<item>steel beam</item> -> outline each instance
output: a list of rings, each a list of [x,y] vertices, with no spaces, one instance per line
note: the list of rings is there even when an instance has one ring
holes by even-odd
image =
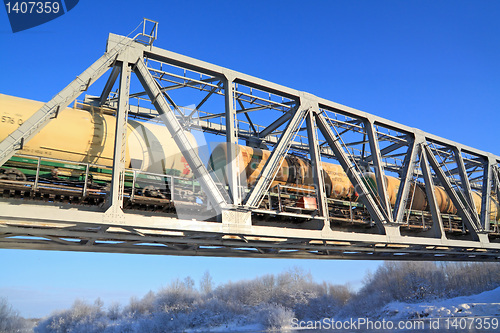
[[[142,67],[144,76],[138,74],[150,97],[184,155],[190,153],[188,141],[181,134],[183,129],[177,121],[176,115],[161,92],[186,86],[207,93],[200,104],[205,103],[211,96],[222,95],[220,87],[210,82],[229,76],[235,84],[232,93],[232,110],[207,116],[203,119],[189,119],[193,123],[200,122],[207,131],[218,134],[231,133],[226,141],[249,139],[277,145],[272,154],[274,162],[266,166],[262,174],[264,179],[249,195],[253,204],[259,205],[263,193],[271,182],[279,164],[289,149],[310,153],[314,166],[316,187],[321,190],[321,157],[337,158],[360,194],[360,199],[381,231],[382,235],[352,231],[319,230],[316,224],[307,222],[313,215],[286,213],[296,221],[305,221],[301,224],[276,223],[273,219],[278,213],[264,209],[252,209],[255,205],[237,212],[229,204],[235,201],[232,193],[230,198],[224,190],[216,187],[198,159],[194,156],[186,158],[196,176],[207,177],[201,185],[209,200],[222,216],[222,221],[243,221],[241,228],[230,228],[223,223],[183,220],[170,215],[122,212],[120,217],[109,217],[100,206],[81,206],[59,203],[30,202],[12,198],[0,199],[0,247],[37,248],[86,251],[229,256],[250,256],[328,258],[423,260],[500,260],[500,244],[486,241],[481,233],[473,228],[484,229],[489,225],[486,219],[492,180],[500,198],[498,171],[486,167],[481,174],[483,195],[481,221],[475,218],[470,207],[458,207],[459,214],[475,240],[445,239],[439,210],[434,199],[434,176],[441,178],[449,197],[465,206],[472,201],[457,194],[451,184],[445,184],[453,179],[442,170],[453,162],[450,146],[481,158],[488,154],[364,112],[313,96],[314,108],[329,114],[331,120],[316,112],[308,112],[307,117],[309,139],[302,135],[297,135],[301,140],[291,140],[308,109],[303,101],[301,110],[282,114],[303,97],[305,93],[241,73],[151,46],[140,45],[125,37],[110,34],[107,53],[124,45],[128,49],[117,53],[115,58],[105,61],[107,68],[128,57],[128,51],[168,65],[178,66],[181,70],[197,72],[181,75],[146,67],[141,59],[137,66]],[[424,234],[401,236],[391,221],[401,222],[407,202],[410,177],[418,172],[414,165],[419,152],[414,142],[402,139],[403,134],[413,139],[419,135],[426,140],[446,147],[430,151],[427,145],[421,161],[429,199],[434,231],[439,233],[437,239]],[[378,172],[379,189],[384,188],[383,172],[390,170],[401,174],[401,184],[398,193],[398,202],[392,214],[386,200],[379,204],[365,183],[356,162],[363,163],[364,152],[356,151],[351,157],[336,129],[343,132],[364,135],[362,143],[371,135],[372,155],[365,158],[366,165],[374,164]],[[263,127],[251,123],[253,130],[242,130],[233,135],[238,126],[236,114],[268,109],[275,118],[269,119],[270,126],[258,133]],[[469,180],[469,191],[480,187],[470,175],[477,161],[463,157],[462,178]],[[408,145],[403,166],[388,165],[383,162],[384,157],[396,157],[390,153]],[[83,222],[103,231],[97,236],[77,230]],[[328,147],[318,147],[314,120],[327,141]],[[283,237],[287,240],[270,242],[257,241],[250,238]],[[442,150],[446,155],[446,162],[440,165],[433,154]],[[375,131],[373,124],[402,134],[393,135]],[[100,98],[108,94],[116,73],[112,73]],[[84,91],[93,81],[94,77],[78,81]],[[252,212],[267,220],[248,223]],[[217,122],[224,117],[233,126],[232,130]],[[54,103],[49,111],[52,118],[61,108]],[[369,132],[354,123],[363,122],[369,119]],[[205,80],[189,78],[198,73],[211,76]],[[10,228],[16,223],[29,225],[24,230]],[[18,149],[25,141],[12,141],[10,145]],[[237,241],[225,241],[223,235],[241,238]],[[120,162],[118,155],[123,153],[117,144],[115,163]],[[165,236],[172,233],[184,234],[177,239]],[[235,111],[234,101],[241,103],[242,110]],[[278,128],[290,122],[281,136]],[[111,227],[122,230],[116,233],[104,231]],[[116,166],[114,171],[116,179],[122,166]],[[169,87],[159,87],[159,82],[169,82]],[[53,230],[48,231],[47,224],[56,224]],[[231,213],[243,213],[232,220]],[[347,242],[351,243],[343,248],[337,244]],[[382,142],[389,142],[387,147],[381,149]],[[114,188],[116,203],[120,196]],[[276,95],[267,99],[263,93]],[[274,97],[285,97],[280,103]],[[154,241],[154,244],[141,244],[145,241]],[[118,244],[104,244],[115,240]],[[253,94],[252,89],[259,89],[258,93]],[[71,228],[67,227],[68,222],[75,225]],[[495,155],[494,164],[500,161]]]
[[[320,216],[325,218],[325,224],[324,229],[329,230],[330,227],[328,215],[328,207],[322,166],[317,137],[315,120],[314,119],[314,113],[318,112],[318,107],[316,103],[307,113],[306,120],[308,137],[309,149],[313,174],[313,178],[315,187],[315,192],[318,204],[318,208]],[[301,100],[301,105],[305,104]]]
[[[14,240],[10,234],[0,241],[0,248],[34,249],[41,250],[75,251],[88,252],[149,254],[164,255],[199,256],[232,257],[317,259],[390,260],[422,260],[427,261],[432,260],[443,261],[484,261],[499,262],[499,252],[491,251],[486,252],[472,251],[464,251],[460,249],[439,250],[441,251],[409,248],[396,249],[386,248],[378,248],[371,245],[337,246],[313,245],[304,244],[300,246],[283,246],[271,244],[257,244],[253,242],[236,241],[230,242],[219,241],[220,245],[213,246],[202,244],[198,245],[169,243],[160,237],[156,237],[159,241],[149,243],[145,240],[119,241],[120,237],[112,243],[98,240],[80,239],[78,235],[67,235],[73,241],[62,241],[58,238],[41,234],[35,239],[28,234],[21,233],[16,235]]]
[[[497,200],[500,204],[500,168],[496,165],[498,164],[494,163],[492,172],[493,171],[495,191],[497,195]]]
[[[346,258],[382,259],[413,260],[442,260],[444,256],[449,260],[498,260],[500,256],[499,244],[490,243],[481,248],[477,242],[456,240],[409,237],[400,238],[401,243],[395,242],[387,242],[386,236],[379,235],[359,234],[348,232],[332,232],[327,235],[319,231],[310,230],[255,226],[249,234],[231,235],[230,239],[225,239],[220,223],[181,221],[156,216],[150,217],[139,214],[125,214],[126,226],[112,222],[108,225],[78,222],[92,218],[93,213],[65,210],[55,217],[50,211],[61,211],[56,207],[41,206],[35,209],[21,202],[20,207],[13,205],[7,205],[0,210],[0,248],[15,248],[34,249],[41,245],[43,249],[78,251],[140,253],[173,254],[173,249],[180,255],[204,255],[205,250],[213,250],[212,254],[218,256],[245,257],[244,253],[267,254],[271,257],[292,257],[300,253],[307,253],[323,259],[341,258],[330,255],[338,254]],[[14,219],[4,222],[14,211],[22,211],[27,213],[22,221]],[[259,251],[265,248],[272,251]],[[338,240],[331,243],[327,240]]]
[[[189,165],[194,175],[199,182],[204,192],[207,196],[212,205],[219,215],[223,209],[228,206],[223,194],[210,175],[204,164],[199,157],[189,141],[182,127],[177,118],[165,99],[157,83],[152,76],[144,63],[144,59],[141,58],[136,64],[135,69],[136,74],[160,116]]]
[[[348,147],[360,145],[366,145],[364,144],[369,143],[369,140],[366,140],[366,138],[363,138],[363,140],[354,142],[349,142],[345,143],[345,146]],[[339,133],[339,136],[341,136],[345,133],[349,132],[352,129],[347,129]]]
[[[177,113],[184,119],[185,115],[182,111],[177,105],[175,102],[166,91],[162,90],[162,92],[164,96],[167,100],[172,106]]]
[[[122,70],[120,66],[116,65],[113,68],[111,73],[109,77],[101,94],[99,101],[99,105],[102,106],[105,102],[109,96],[110,93],[116,81],[121,70]]]
[[[420,149],[415,139],[411,139],[411,143],[409,144],[408,148],[400,175],[401,180],[396,201],[394,208],[393,215],[394,222],[399,223],[403,223],[402,218],[403,220],[404,213],[407,206],[410,187],[410,180],[412,179],[415,172],[415,166],[417,157],[420,153]],[[408,207],[409,210],[412,207]]]
[[[304,114],[308,110],[300,107],[295,112],[286,129],[280,138],[276,146],[272,152],[263,169],[258,180],[248,195],[245,201],[245,206],[249,208],[254,207],[258,207],[262,199],[264,194],[268,189],[274,179],[279,167],[281,164],[287,153],[292,140],[297,130],[304,119]]]
[[[496,195],[497,202],[499,202],[500,204],[500,168],[498,167],[497,160],[496,162],[493,158],[492,173],[494,191]],[[495,221],[495,231],[499,232],[498,231],[498,226],[499,222]]]
[[[465,168],[474,168],[472,172],[473,173],[475,170],[475,168],[482,167],[482,166],[481,162],[480,164],[468,162],[467,161],[463,159]],[[459,171],[459,167],[457,167],[447,171],[448,174],[450,175],[454,175],[458,173]],[[471,171],[466,172],[470,175]]]
[[[198,103],[194,109],[189,115],[189,117],[190,117],[200,109],[203,105],[216,91],[216,90],[221,89],[221,82],[220,82],[216,85],[218,86],[212,87],[212,88],[202,100]]]
[[[421,154],[420,167],[422,171],[424,179],[427,198],[428,207],[431,212],[433,222],[432,227],[432,232],[435,238],[445,238],[445,234],[444,227],[437,201],[435,193],[435,187],[429,165],[427,157],[425,153]],[[422,142],[418,145],[421,146]]]
[[[253,133],[253,134],[257,134],[257,129],[255,127],[253,122],[248,114],[249,113],[244,113],[245,116],[248,122]],[[237,101],[240,103],[242,102]],[[240,105],[241,107],[243,106],[241,105]]]
[[[238,140],[236,111],[235,107],[233,78],[228,77],[224,80],[225,102],[225,113],[226,131],[227,157],[226,172],[228,179],[229,194],[235,207],[241,204],[241,195],[239,183],[240,176],[239,171],[239,159],[237,149]]]
[[[375,199],[367,187],[356,169],[356,165],[352,163],[339,142],[339,138],[335,135],[326,120],[324,116],[320,114],[316,114],[316,122],[319,129],[325,138],[341,165],[357,191],[360,195],[360,199],[368,210],[372,218],[377,225],[381,234],[385,234],[385,229],[384,225],[388,223],[389,219],[382,210],[378,207]]]
[[[305,249],[277,249],[270,247],[259,248],[250,244],[235,246],[188,246],[156,243],[146,244],[139,242],[131,243],[121,242],[111,243],[99,242],[93,245],[86,241],[82,242],[60,243],[49,238],[41,239],[27,239],[22,238],[0,240],[0,248],[41,250],[48,251],[65,251],[138,254],[186,256],[257,258],[319,259],[328,260],[340,259],[347,260],[388,260],[411,261],[466,261],[499,262],[499,254],[495,252],[426,251],[403,250],[399,251],[390,249],[382,250],[374,248],[365,248],[361,247],[353,249],[331,249],[319,246],[310,247]]]
[[[234,100],[236,101],[240,104],[242,109],[237,111],[236,110],[236,114],[247,114],[251,112],[263,110],[272,108],[272,106],[270,105],[265,105],[256,107],[248,108],[244,108],[240,98],[239,100],[235,95]],[[225,117],[225,111],[224,113],[211,114],[204,116],[198,118],[201,120],[208,120],[216,118]]]
[[[453,150],[455,157],[455,161],[456,161],[459,174],[461,180],[461,184],[463,191],[462,193],[459,193],[459,195],[464,197],[469,209],[469,212],[475,220],[480,221],[479,217],[474,200],[472,196],[472,191],[468,176],[462,156],[462,152],[460,148],[454,147]]]
[[[484,231],[490,231],[490,218],[491,200],[491,196],[492,188],[494,183],[493,174],[493,170],[495,163],[493,159],[488,157],[484,163],[483,172],[482,194],[481,211],[481,225]]]
[[[238,103],[240,103],[242,109],[237,112],[240,113],[244,113],[246,114],[250,112],[258,111],[267,109],[274,110],[280,112],[286,112],[288,111],[279,110],[275,109],[278,108],[274,106],[276,104],[271,103],[267,105],[263,105],[252,107],[247,107],[245,108],[242,104],[242,100],[239,98],[237,98]],[[284,108],[283,105],[286,105],[287,109],[290,110],[292,109],[291,105],[295,104],[295,102],[285,102],[280,104],[278,107],[282,107]],[[250,101],[247,101],[243,100],[246,102],[252,104]]]
[[[23,200],[14,200],[14,204],[10,201],[0,200],[0,247],[13,248],[28,248],[36,239],[21,240],[14,236],[24,234],[20,230],[14,231],[5,227],[25,226],[26,234],[35,237],[43,237],[43,231],[49,236],[102,240],[106,242],[127,242],[123,244],[99,244],[122,252],[133,253],[140,248],[152,251],[155,246],[131,247],[132,243],[148,243],[153,240],[157,248],[165,250],[164,244],[173,243],[187,243],[204,245],[219,248],[219,254],[230,253],[232,244],[219,241],[224,233],[224,227],[221,223],[185,220],[155,215],[150,216],[139,213],[125,212],[123,221],[109,221],[103,224],[102,217],[103,213],[99,211],[87,211],[67,205],[63,207],[47,204],[30,204]],[[275,241],[277,247],[288,249],[282,254],[308,249],[314,252],[329,250],[333,251],[340,246],[346,249],[345,258],[351,257],[368,250],[373,257],[389,259],[390,252],[395,253],[393,259],[404,260],[403,253],[419,252],[422,259],[426,255],[428,260],[441,260],[443,255],[450,259],[454,253],[459,260],[485,260],[484,256],[497,259],[500,257],[500,243],[483,243],[467,240],[440,239],[408,236],[391,239],[385,235],[335,231],[325,233],[320,230],[301,229],[272,226],[254,226],[246,232],[237,234],[247,239],[248,242],[241,243],[243,248],[263,247],[265,239],[272,237],[283,239]],[[81,250],[107,252],[97,244],[86,246],[81,246]],[[80,231],[81,228],[93,231],[94,237]],[[2,242],[2,238],[15,237],[8,243]],[[237,251],[230,256],[241,257],[241,253]],[[125,227],[133,233],[117,229]],[[188,252],[179,251],[179,254],[192,255]],[[281,257],[277,252],[270,257]],[[164,237],[162,241],[151,237]],[[35,228],[40,228],[42,233],[37,233]],[[94,232],[99,229],[109,231]],[[67,248],[57,248],[61,250],[71,250]],[[173,235],[178,235],[175,242]],[[8,235],[12,231],[16,235]],[[253,241],[250,237],[257,237]],[[322,256],[325,260],[329,256]],[[348,244],[345,247],[339,244]],[[439,257],[433,258],[437,253]],[[169,254],[160,252],[157,254]]]
[[[219,81],[219,78],[206,78],[208,79],[198,80],[189,79],[186,83],[178,84],[176,84],[169,86],[161,88],[161,91],[168,91],[178,89],[184,87],[192,87],[205,85],[215,81]],[[130,94],[130,98],[135,98],[147,95],[146,91]],[[112,98],[111,97],[110,102],[114,102],[117,101],[117,98]]]
[[[448,179],[444,173],[431,150],[428,145],[424,145],[423,148],[427,156],[429,162],[441,184],[445,189],[446,192],[449,196],[458,212],[458,214],[462,219],[474,240],[479,240],[480,237],[478,236],[479,228],[478,230],[479,221],[475,221],[466,208],[455,191],[452,187]]]
[[[394,143],[380,150],[380,152],[381,156],[385,156],[387,154],[404,146],[402,143]],[[371,155],[366,157],[365,160],[365,161],[369,162],[373,160],[373,154]]]
[[[385,175],[382,166],[382,160],[377,136],[374,125],[371,121],[367,120],[365,123],[365,127],[368,137],[370,147],[371,155],[373,158],[378,195],[382,210],[384,210],[385,214],[388,218],[388,222],[393,222],[391,207],[388,196],[387,191],[387,186],[385,180]]]
[[[114,149],[111,188],[108,196],[109,202],[107,203],[109,212],[116,213],[120,213],[123,208],[123,196],[124,190],[125,168],[127,132],[127,121],[129,106],[129,94],[131,70],[127,62],[120,62],[122,63],[118,66],[121,71],[120,77],[119,96],[116,117]]]
[[[259,133],[259,138],[264,138],[270,134],[289,120],[295,112],[296,112],[297,108],[294,108],[281,116],[276,120]]]

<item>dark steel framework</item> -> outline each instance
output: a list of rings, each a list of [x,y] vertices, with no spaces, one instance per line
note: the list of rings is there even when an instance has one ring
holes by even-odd
[[[490,223],[490,197],[500,201],[500,157],[466,146],[302,92],[153,46],[157,26],[154,21],[152,30],[131,38],[110,34],[106,53],[0,144],[0,166],[62,110],[107,71],[112,70],[97,103],[116,110],[116,131],[112,185],[105,207],[84,207],[60,204],[45,204],[10,198],[0,199],[0,247],[7,248],[218,256],[422,260],[472,260],[499,261],[500,254],[497,225]],[[127,117],[159,117],[178,145],[217,216],[217,221],[184,220],[177,217],[124,210],[125,141]],[[314,212],[292,212],[263,207],[262,202],[269,197],[270,187],[284,156],[291,153],[306,156],[311,160],[317,206]],[[340,164],[355,187],[360,201],[369,214],[369,221],[361,228],[349,224],[337,228],[329,204],[333,201],[326,196],[321,161]],[[191,129],[224,136],[228,145],[227,186],[220,186],[184,133]],[[240,183],[236,144],[243,144],[272,150],[256,184],[249,189]],[[412,212],[407,209],[412,199],[411,185],[417,182],[424,184],[429,203],[430,226],[423,225],[420,232],[403,232]],[[455,206],[464,232],[459,236],[451,235],[438,208],[434,190],[435,185],[443,187]],[[180,90],[202,94],[193,108],[181,108],[173,93]],[[395,205],[391,205],[383,175],[391,175],[401,180]],[[378,191],[373,192],[363,180],[363,172],[375,172]],[[131,73],[136,75],[145,91],[130,92]],[[481,215],[477,212],[471,191],[479,191],[482,195]],[[155,106],[154,110],[129,104],[131,99]],[[223,96],[221,112],[213,112],[218,96]],[[118,93],[111,92],[119,77]]]

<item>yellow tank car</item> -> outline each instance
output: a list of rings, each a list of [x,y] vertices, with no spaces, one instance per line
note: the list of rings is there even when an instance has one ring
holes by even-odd
[[[300,157],[292,155],[288,155],[281,160],[281,165],[271,186],[272,187],[278,184],[291,186],[301,188],[314,189],[313,172],[309,161]],[[271,153],[270,151],[251,147],[236,145],[237,159],[241,185],[249,187],[255,184]],[[351,199],[355,194],[354,187],[340,165],[333,164],[322,162],[322,166],[327,196],[336,199]],[[210,157],[209,164],[216,174],[221,182],[228,182],[226,173],[227,157],[227,143],[221,143],[215,147]]]
[[[496,198],[494,193],[492,193],[490,199],[490,213],[489,215],[490,223],[493,223],[495,221],[500,221],[500,206]],[[472,191],[472,195],[475,205],[478,214],[481,215],[482,203],[482,194],[476,191]]]
[[[393,208],[395,205],[400,184],[400,180],[396,178],[389,176],[384,175],[384,179],[387,190],[389,202]],[[378,192],[377,182],[375,173],[369,172],[364,173],[364,179],[372,189],[376,196]]]
[[[57,118],[50,121],[37,135],[27,142],[19,153],[76,162],[112,166],[116,118],[110,114],[104,114],[99,108],[89,111],[71,108],[67,108],[59,112]],[[167,173],[186,178],[192,178],[192,172],[166,127],[146,122],[128,120],[127,133],[126,167],[161,174]],[[0,141],[6,137],[41,107],[44,103],[36,101],[0,94]],[[196,148],[196,141],[191,134],[187,133],[191,143]]]

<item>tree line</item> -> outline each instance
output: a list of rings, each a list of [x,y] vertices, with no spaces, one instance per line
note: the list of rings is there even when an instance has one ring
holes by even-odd
[[[141,298],[132,297],[127,305],[115,303],[105,307],[100,298],[93,303],[77,300],[70,309],[57,312],[39,321],[34,329],[35,333],[89,333],[148,332],[154,333],[182,331],[191,328],[207,328],[228,325],[256,325],[269,330],[280,330],[290,325],[292,318],[303,320],[320,320],[324,318],[349,318],[362,316],[371,317],[382,307],[391,301],[410,302],[420,302],[474,294],[500,287],[500,266],[496,263],[446,263],[424,262],[398,262],[386,261],[374,272],[366,275],[361,288],[355,292],[349,285],[340,285],[329,282],[316,282],[310,273],[297,267],[278,274],[269,274],[252,279],[215,285],[208,271],[197,284],[191,277],[173,280],[165,287],[155,292],[151,291]],[[0,303],[0,332],[15,332],[7,325],[22,325],[22,318],[9,307],[5,300]]]

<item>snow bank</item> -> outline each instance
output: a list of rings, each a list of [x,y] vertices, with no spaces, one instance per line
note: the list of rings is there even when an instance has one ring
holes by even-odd
[[[422,318],[459,317],[484,316],[496,317],[500,315],[500,287],[493,290],[488,291],[475,295],[458,297],[430,302],[412,303],[392,302],[386,305],[382,310],[381,318],[406,319]]]
[[[184,332],[191,333],[204,333],[208,332],[215,333],[220,333],[253,332],[265,332],[265,327],[261,324],[250,324],[242,325],[238,323],[231,323],[209,328],[188,329]]]

